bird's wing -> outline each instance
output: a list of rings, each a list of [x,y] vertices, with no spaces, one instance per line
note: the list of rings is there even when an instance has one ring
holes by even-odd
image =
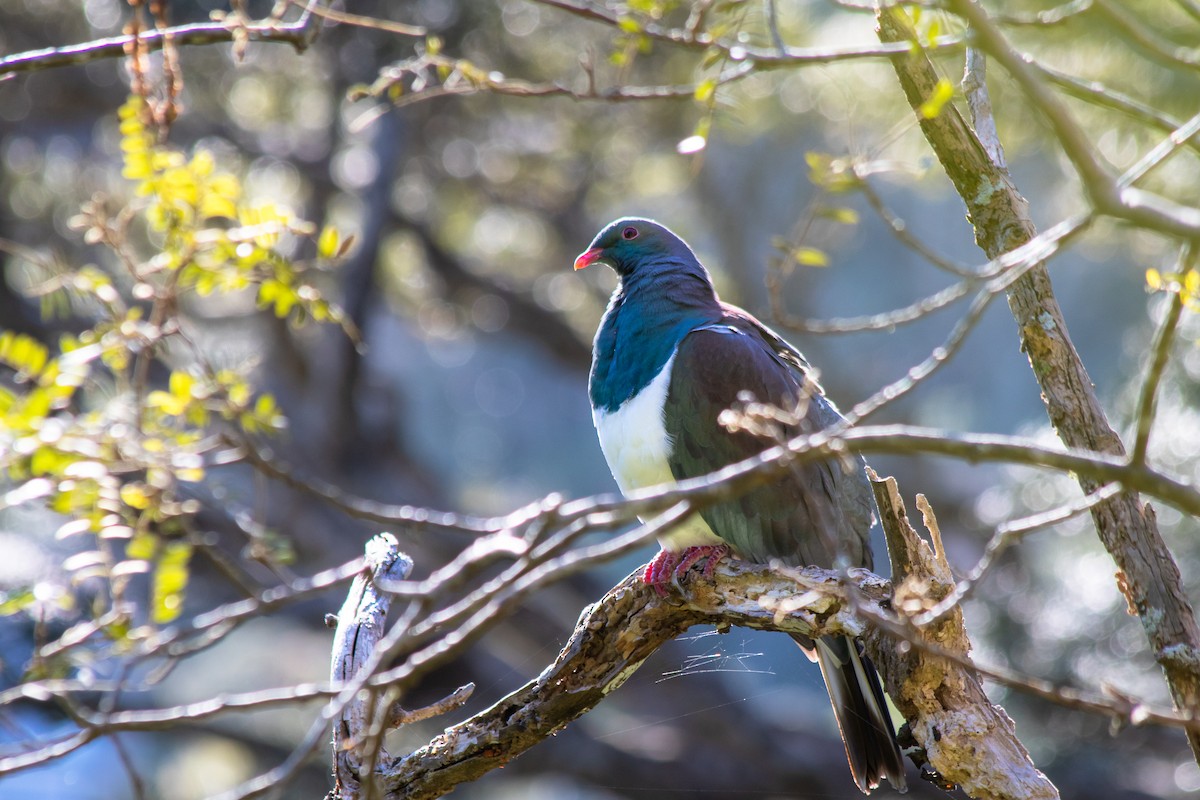
[[[664,408],[664,424],[672,443],[669,465],[676,480],[699,476],[750,457],[774,445],[775,441],[745,432],[731,433],[717,421],[721,412],[738,404],[740,393],[749,393],[755,400],[805,412],[798,424],[780,426],[784,438],[817,431],[842,419],[811,381],[806,389],[804,363],[791,348],[779,353],[769,333],[748,318],[726,316],[724,322],[703,326],[686,335],[677,350]],[[782,476],[731,501],[712,506],[700,512],[708,525],[742,557],[757,561],[779,558],[788,563],[824,566],[872,566],[868,535],[873,517],[873,500],[860,457],[848,461],[820,461],[797,464]]]
[[[816,377],[809,363],[802,353],[766,325],[742,309],[729,303],[721,302],[723,317],[728,325],[737,329],[752,332],[762,339],[776,356],[788,365],[806,375],[810,383],[814,385],[816,393],[824,395],[824,391],[816,381]]]

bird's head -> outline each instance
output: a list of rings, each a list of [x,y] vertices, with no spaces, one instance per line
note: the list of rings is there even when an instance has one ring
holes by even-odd
[[[640,269],[650,269],[657,265],[670,264],[698,265],[695,255],[686,243],[665,226],[648,219],[627,217],[611,222],[595,237],[589,248],[574,260],[574,269],[579,270],[596,263],[606,263],[623,278],[633,276]]]

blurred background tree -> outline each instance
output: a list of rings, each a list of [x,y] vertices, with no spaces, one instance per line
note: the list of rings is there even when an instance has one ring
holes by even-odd
[[[983,263],[962,209],[932,157],[875,34],[873,8],[848,2],[634,2],[610,5],[526,0],[339,3],[285,36],[267,18],[300,19],[300,8],[255,2],[173,2],[168,22],[204,32],[139,60],[72,53],[19,54],[116,36],[138,15],[151,28],[155,17],[116,0],[22,0],[0,10],[0,250],[0,326],[10,333],[3,384],[23,398],[39,383],[38,342],[61,387],[60,342],[111,345],[141,368],[89,356],[86,380],[51,412],[7,418],[0,452],[10,476],[0,514],[2,756],[19,758],[79,735],[78,708],[156,709],[324,677],[330,639],[319,618],[340,603],[341,584],[294,597],[221,634],[145,658],[137,648],[217,607],[354,559],[381,525],[396,532],[423,578],[458,554],[472,537],[409,512],[384,523],[344,508],[398,514],[355,498],[484,516],[508,513],[553,491],[574,498],[614,490],[591,428],[585,389],[591,338],[613,282],[603,270],[574,275],[567,266],[606,220],[641,213],[668,223],[696,247],[726,296],[775,325],[819,367],[827,392],[846,408],[900,377],[940,345],[965,308],[957,303],[902,324],[821,324],[900,309],[949,287]],[[459,790],[465,796],[850,796],[853,790],[818,677],[781,638],[737,632],[679,640],[597,710],[501,772]],[[1034,1],[993,5],[994,21],[1086,131],[1096,152],[1117,171],[1127,169],[1196,111],[1199,12],[1190,0],[1144,4],[1134,13],[1106,0],[1052,6]],[[1009,547],[965,606],[981,663],[1167,707],[1170,701],[1137,619],[1127,615],[1111,561],[1083,515]],[[321,706],[309,701],[164,723],[158,730],[114,732],[35,767],[0,775],[8,797],[203,797],[226,791],[285,760]],[[1049,263],[1073,337],[1114,425],[1131,433],[1154,330],[1171,302],[1146,284],[1170,285],[1181,234],[1101,217]],[[192,219],[191,233],[263,224],[248,209],[276,208],[279,241],[233,240],[232,264],[242,243],[274,252],[219,286],[169,275],[170,232],[147,218],[120,108],[139,78],[161,102],[168,98],[177,75],[179,115],[144,147],[237,181],[235,225]],[[1179,730],[1129,727],[994,687],[1037,762],[1068,796],[1175,798],[1200,790],[1200,773]],[[1009,313],[993,303],[946,366],[870,420],[1054,439]],[[647,557],[649,549],[541,591],[413,693],[414,706],[475,680],[469,711],[484,708],[549,663],[584,605]],[[872,465],[934,501],[955,567],[971,569],[998,523],[1079,498],[1074,480],[1029,469],[909,456],[871,458]],[[992,66],[991,99],[1014,178],[1044,230],[1091,203],[1067,152],[1008,73]],[[1160,385],[1151,463],[1195,483],[1199,448],[1197,318],[1186,310]],[[923,3],[912,9],[923,42],[949,82],[941,104],[958,104],[965,30],[959,17]],[[30,461],[65,418],[82,425],[95,415],[103,475]],[[1200,164],[1189,144],[1138,185],[1193,208]],[[1194,598],[1200,554],[1195,518],[1156,503],[1160,522]],[[167,462],[145,447],[150,402],[201,438],[171,445]],[[85,528],[71,528],[80,506],[47,508],[68,481],[98,480]],[[318,752],[291,779],[289,793],[326,791],[327,756]],[[424,743],[449,722],[438,719],[404,728],[388,746],[398,753]],[[343,324],[296,326],[315,311]]]

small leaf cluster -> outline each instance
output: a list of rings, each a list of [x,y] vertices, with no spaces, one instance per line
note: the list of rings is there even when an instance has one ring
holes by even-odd
[[[848,193],[862,187],[862,180],[851,158],[845,157],[835,157],[826,153],[810,151],[805,154],[810,180],[821,191],[798,226],[799,230],[788,237],[779,236],[772,239],[772,245],[781,256],[774,264],[784,273],[790,273],[796,266],[821,268],[829,266],[830,259],[827,251],[811,245],[810,238],[817,220],[823,220],[836,225],[855,226],[859,221],[858,213],[851,207],[830,204],[828,196]]]
[[[1192,267],[1182,272],[1164,272],[1151,268],[1146,271],[1145,276],[1148,290],[1156,292],[1167,292],[1179,294],[1185,307],[1193,311],[1200,311],[1200,269]]]
[[[174,280],[179,291],[195,291],[199,296],[256,288],[258,305],[284,319],[328,321],[350,326],[338,307],[325,299],[315,285],[305,280],[305,269],[284,255],[280,247],[286,237],[313,237],[317,232],[312,224],[297,218],[291,210],[271,202],[253,203],[246,200],[241,182],[235,175],[218,170],[212,153],[199,148],[189,158],[179,151],[157,145],[155,132],[147,122],[147,105],[142,98],[134,94],[119,110],[123,176],[134,182],[136,195],[146,199],[144,217],[160,251],[149,266],[152,273],[179,273]],[[342,239],[336,229],[327,228],[317,236],[319,262],[328,263],[349,251],[353,238]]]

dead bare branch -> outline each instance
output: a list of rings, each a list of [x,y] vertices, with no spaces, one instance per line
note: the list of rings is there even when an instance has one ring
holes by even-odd
[[[979,800],[1056,799],[1059,791],[1034,765],[1027,751],[1016,737],[1015,726],[1002,708],[989,702],[969,656],[971,644],[958,608],[927,628],[912,631],[904,640],[918,646],[907,648],[877,644],[872,653],[889,694],[908,722],[909,728],[933,768],[948,782],[960,785],[968,795]],[[902,618],[919,613],[954,589],[954,579],[942,545],[940,530],[929,504],[919,494],[917,501],[932,541],[924,541],[909,522],[895,479],[881,479],[871,471],[870,475],[887,540],[895,593],[892,604]],[[935,646],[937,655],[922,647],[925,642]]]
[[[377,589],[376,580],[405,580],[411,572],[414,562],[400,551],[395,537],[384,532],[367,542],[364,569],[354,580],[339,613],[333,648],[331,682],[336,684],[351,681],[362,673],[383,634],[390,601],[390,595]],[[376,754],[384,755],[378,737],[366,737],[367,732],[379,716],[388,716],[388,712],[380,707],[375,693],[368,691],[353,698],[341,709],[333,723],[333,772],[336,782],[331,796],[345,800],[357,800],[361,791],[360,774],[364,773],[365,762],[373,761]],[[368,757],[364,758],[364,745],[374,744]],[[368,765],[365,774],[371,774]]]

